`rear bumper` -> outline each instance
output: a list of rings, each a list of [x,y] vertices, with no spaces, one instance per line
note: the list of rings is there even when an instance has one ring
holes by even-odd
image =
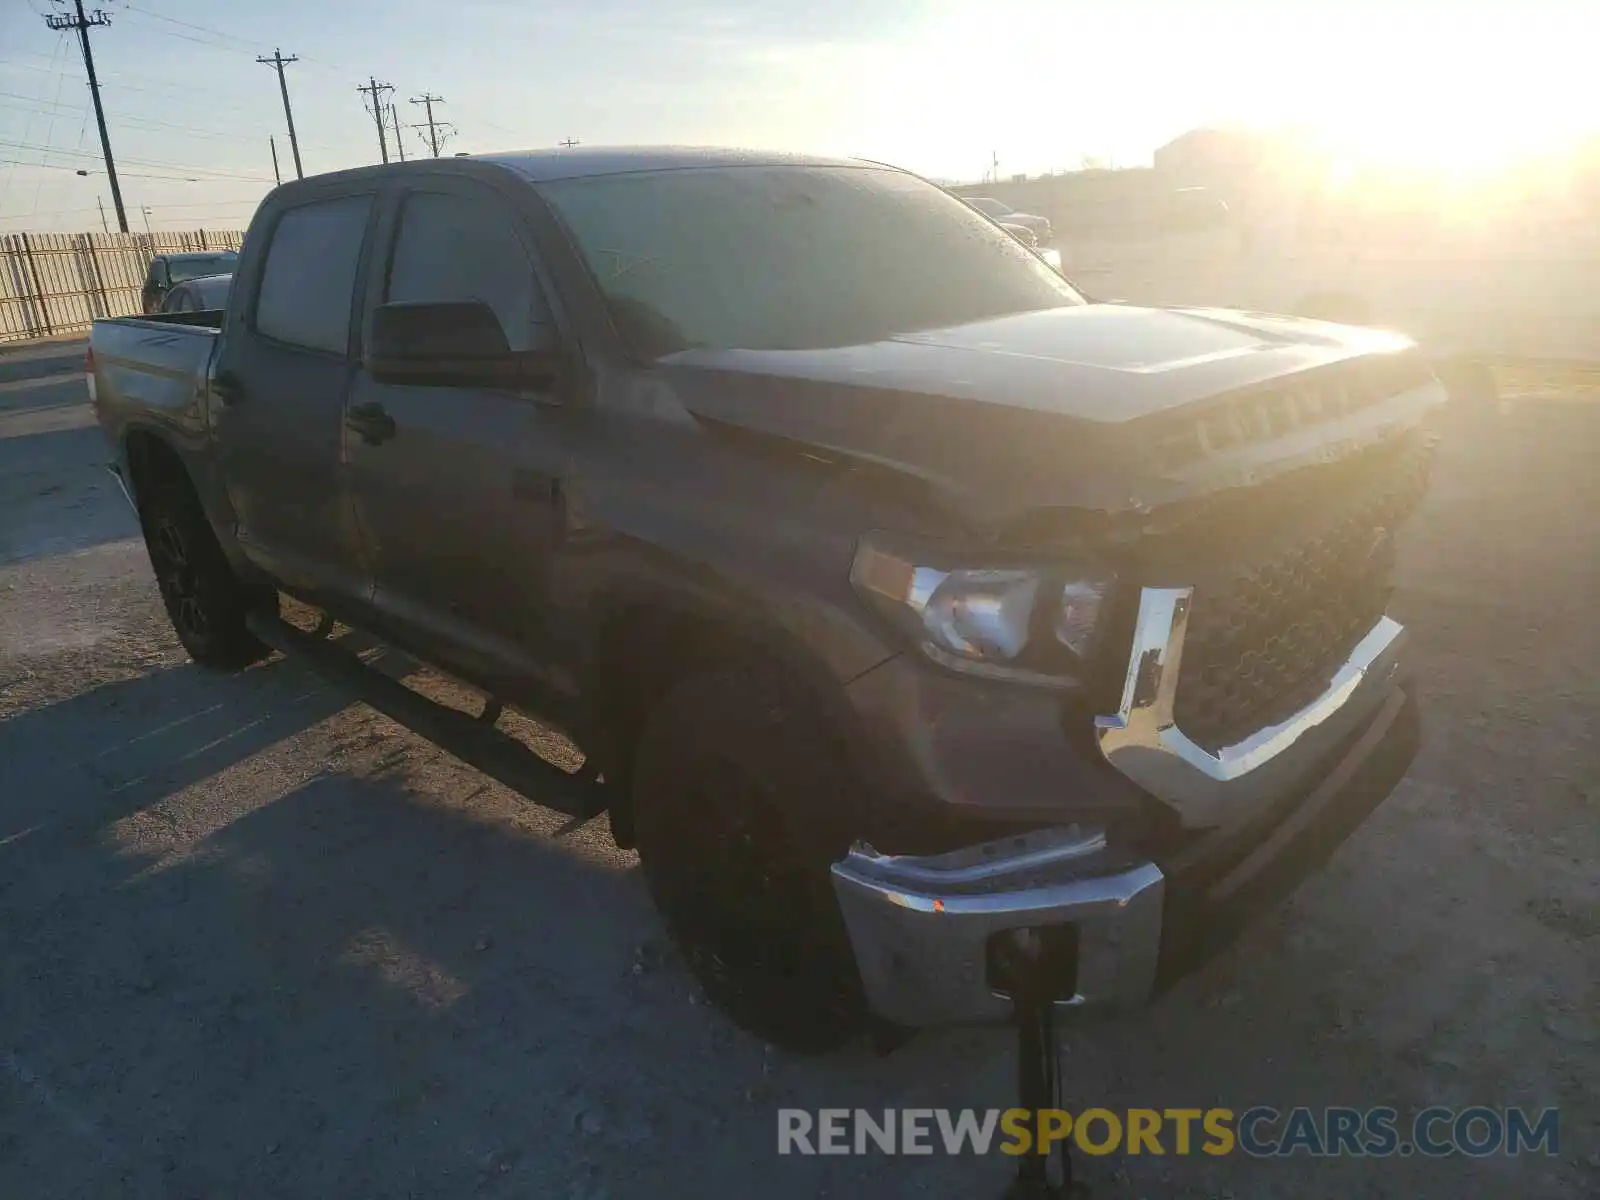
[[[991,977],[992,939],[1010,929],[1071,927],[1076,950],[1055,981],[1058,1006],[1117,1009],[1139,1005],[1234,934],[1246,921],[1295,886],[1375,808],[1404,775],[1417,751],[1417,706],[1405,691],[1393,687],[1318,765],[1312,786],[1192,841],[1182,853],[1160,861],[1111,844],[1096,830],[1060,827],[931,856],[883,856],[860,844],[833,867],[833,879],[869,1004],[880,1017],[912,1027],[1006,1020],[1012,1008]]]

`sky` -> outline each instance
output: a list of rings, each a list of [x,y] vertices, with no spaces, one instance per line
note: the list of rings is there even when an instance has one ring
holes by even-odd
[[[443,95],[435,115],[455,126],[445,152],[542,148],[572,137],[588,144],[680,143],[793,149],[875,158],[944,179],[978,180],[997,158],[1001,175],[1079,168],[1088,158],[1121,166],[1148,164],[1154,149],[1186,129],[1205,124],[1310,125],[1365,153],[1466,164],[1557,145],[1600,129],[1600,108],[1583,82],[1591,73],[1594,0],[1208,0],[1077,0],[288,0],[200,4],[179,0],[99,0],[111,23],[90,35],[131,229],[242,228],[274,178],[268,138],[276,135],[281,170],[294,174],[275,73],[257,55],[299,55],[286,72],[307,174],[379,161],[376,127],[358,87],[373,78],[392,85],[402,127],[422,122],[421,94]],[[116,228],[76,35],[49,30],[43,15],[67,10],[60,0],[0,0],[0,233],[99,229],[98,199]],[[419,130],[402,128],[406,154],[427,152]]]

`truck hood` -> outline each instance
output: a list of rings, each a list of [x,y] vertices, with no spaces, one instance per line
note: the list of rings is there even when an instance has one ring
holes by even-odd
[[[996,515],[1044,505],[1085,506],[1108,510],[1143,509],[1227,483],[1194,471],[1165,472],[1149,450],[1169,414],[1233,392],[1362,356],[1402,350],[1411,344],[1397,335],[1292,318],[1210,309],[1160,309],[1096,304],[1026,313],[851,346],[811,350],[687,350],[660,360],[679,402],[697,417],[891,466],[960,493],[980,512]],[[1284,452],[1268,440],[1249,451],[1260,469]]]

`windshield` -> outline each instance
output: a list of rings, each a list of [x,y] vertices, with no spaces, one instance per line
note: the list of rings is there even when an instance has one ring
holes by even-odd
[[[232,272],[237,262],[237,253],[230,251],[211,254],[174,256],[168,259],[171,283],[175,285],[199,277]]]
[[[804,349],[857,344],[1014,313],[1081,304],[1084,300],[1039,258],[939,188],[899,171],[864,167],[742,166],[650,172],[554,182],[541,189],[564,220],[630,344],[650,357],[692,347],[720,349]]]
[[[984,197],[967,197],[967,203],[992,217],[1001,217],[1013,211],[1005,204],[992,198]]]

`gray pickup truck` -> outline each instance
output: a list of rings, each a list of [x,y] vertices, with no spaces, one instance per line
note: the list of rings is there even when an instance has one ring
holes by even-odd
[[[1297,880],[1385,797],[1415,756],[1418,722],[1401,625],[1386,614],[1396,530],[1425,491],[1442,388],[1403,337],[1290,317],[1093,303],[992,224],[926,180],[875,164],[728,152],[580,150],[394,163],[287,183],[268,196],[251,225],[225,312],[96,321],[91,339],[90,390],[179,637],[196,662],[235,670],[307,634],[285,634],[277,603],[287,593],[477,687],[487,725],[509,704],[568,732],[589,758],[585,780],[620,846],[636,846],[653,899],[705,988],[745,1026],[793,1046],[828,1046],[874,1019],[893,1029],[1008,1019],[1024,992],[1052,1011],[1142,1003]]]

